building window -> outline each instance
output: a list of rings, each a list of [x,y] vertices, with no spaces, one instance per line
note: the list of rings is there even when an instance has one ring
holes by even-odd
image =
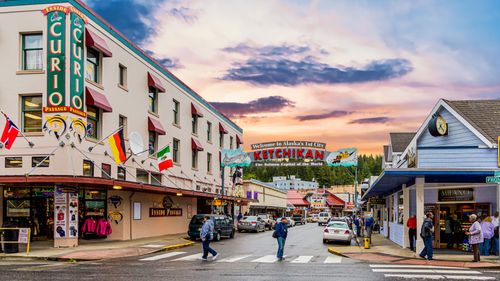
[[[153,185],[157,185],[161,186],[162,184],[162,174],[160,173],[151,173],[151,184]]]
[[[198,116],[194,114],[192,116],[192,134],[193,134],[197,135],[198,131]]]
[[[100,63],[100,53],[97,51],[93,49],[89,48],[87,48],[87,60],[85,74],[85,78],[96,83],[99,83]]]
[[[22,70],[42,70],[43,66],[43,46],[42,34],[41,33],[37,34],[22,34]]]
[[[50,157],[42,156],[35,156],[37,157],[32,157],[32,167],[37,167],[38,164],[38,167],[49,167],[50,161]]]
[[[219,134],[219,140],[220,148],[223,148],[224,146],[224,134],[225,133],[221,132]]]
[[[109,164],[102,163],[101,169],[102,171],[101,170],[102,174],[101,177],[104,178],[108,179],[111,178],[111,165]]]
[[[92,177],[94,176],[94,166],[92,162],[93,161],[87,160],[83,160],[83,176]]]
[[[138,169],[136,171],[136,181],[142,183],[149,183],[149,176],[147,171]]]
[[[87,137],[90,138],[95,139],[99,139],[100,135],[100,112],[98,108],[93,106],[87,106]]]
[[[212,155],[211,153],[207,153],[207,172],[210,173],[212,172]]]
[[[233,139],[234,140],[232,136],[230,136],[230,149],[233,149],[233,141],[234,143]]]
[[[212,124],[211,122],[207,122],[207,142],[212,142]]]
[[[5,160],[5,168],[22,168],[23,160],[22,162],[22,157],[6,157]]]
[[[122,127],[123,129],[123,133],[126,137],[128,135],[127,124],[127,117],[123,116],[124,115],[119,115],[119,127]]]
[[[179,119],[180,107],[180,103],[178,101],[174,100],[173,101],[174,104],[173,109],[173,124],[178,125],[179,125]]]
[[[119,65],[119,85],[126,89],[127,86],[127,68],[124,66],[120,64]]]
[[[179,151],[180,141],[177,139],[173,139],[173,146],[172,153],[173,151],[172,158],[174,163],[179,163],[180,159]]]
[[[150,87],[149,88],[149,96],[148,100],[149,104],[148,105],[148,109],[150,112],[157,113],[158,97],[158,91],[156,88]]]
[[[156,153],[157,149],[157,133],[150,131],[149,132],[149,139],[148,144],[149,154],[150,156]]]
[[[197,169],[198,165],[198,150],[194,149],[192,151],[192,167],[193,169]]]
[[[41,94],[36,96],[21,96],[22,102],[22,128],[23,132],[42,132],[42,98]]]
[[[119,166],[117,168],[117,179],[120,180],[124,180],[125,182],[126,178],[126,168]]]

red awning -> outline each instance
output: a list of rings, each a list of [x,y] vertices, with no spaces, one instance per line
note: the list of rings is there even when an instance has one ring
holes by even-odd
[[[95,106],[101,109],[105,112],[112,112],[112,108],[106,97],[102,94],[88,87],[86,87],[86,104],[88,105]]]
[[[191,111],[192,115],[195,115],[199,117],[203,117],[203,115],[200,109],[193,103],[191,103]]]
[[[241,139],[239,135],[236,135],[236,143],[239,145],[243,144],[243,140]]]
[[[112,53],[110,49],[106,43],[104,39],[99,36],[91,31],[87,29],[86,30],[86,38],[85,42],[86,46],[95,48],[96,49],[102,53],[104,57],[112,57]]]
[[[150,87],[157,88],[155,89],[159,90],[157,91],[162,93],[166,91],[159,78],[155,76],[148,72],[148,86]]]
[[[192,139],[192,150],[202,151],[204,150],[199,141],[193,138]]]
[[[160,121],[157,120],[150,117],[148,117],[148,130],[151,131],[158,133],[160,135],[165,135],[166,133],[166,132],[160,122]]]
[[[224,134],[228,134],[228,130],[226,129],[222,123],[219,123],[219,132],[223,133]]]

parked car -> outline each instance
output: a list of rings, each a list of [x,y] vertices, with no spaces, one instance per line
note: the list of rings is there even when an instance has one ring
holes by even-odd
[[[273,229],[276,223],[276,222],[271,215],[267,214],[259,214],[258,217],[262,218],[265,223],[266,229],[270,229],[269,230]]]
[[[204,216],[209,216],[214,223],[214,231],[213,236],[215,241],[219,241],[223,237],[234,238],[235,233],[235,229],[233,221],[228,216],[224,215],[198,214],[193,216],[190,222],[188,229],[188,237],[192,240],[200,239],[200,234],[203,223]]]
[[[318,225],[320,226],[328,224],[329,219],[330,221],[331,216],[329,212],[320,212],[318,216]]]
[[[237,228],[238,232],[247,231],[256,232],[265,231],[266,229],[265,223],[263,219],[257,216],[244,216],[238,223]]]
[[[310,222],[315,223],[317,223],[319,219],[319,214],[312,214],[310,218]]]
[[[323,234],[323,243],[327,243],[331,241],[338,241],[343,242],[347,244],[350,244],[353,237],[353,233],[349,228],[349,227],[346,222],[342,221],[331,221],[325,228]]]
[[[303,225],[305,224],[305,220],[303,216],[297,214],[292,216],[292,220],[293,220],[295,224],[299,224]]]

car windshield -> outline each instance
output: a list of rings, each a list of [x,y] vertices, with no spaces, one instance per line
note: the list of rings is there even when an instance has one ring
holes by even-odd
[[[320,213],[319,216],[324,217],[328,217],[328,213]]]
[[[255,216],[247,216],[243,217],[243,220],[246,221],[256,221],[257,219],[257,217]]]
[[[299,215],[293,215],[294,218],[301,218],[303,216]]]
[[[346,223],[337,221],[333,221],[335,222],[330,222],[327,227],[332,228],[348,229],[348,227]]]

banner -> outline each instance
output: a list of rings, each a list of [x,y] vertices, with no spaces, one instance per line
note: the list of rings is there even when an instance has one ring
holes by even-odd
[[[47,28],[47,79],[47,107],[58,106],[66,106],[65,97],[65,42],[66,20],[66,15],[69,11],[67,7],[61,6],[51,6],[41,11],[47,16],[48,25]]]
[[[342,166],[346,167],[357,166],[358,162],[357,153],[357,149],[355,148],[344,148],[346,149],[342,149],[332,152],[330,152],[326,160],[327,165],[330,166]]]
[[[250,165],[252,161],[251,160],[249,156],[241,148],[233,150],[225,149],[222,150],[221,160],[222,158],[221,165],[223,167],[245,167]]]
[[[84,28],[85,22],[80,16],[75,13],[71,13],[70,38],[70,106],[79,110],[83,111],[84,105],[84,77],[83,73],[84,69],[84,53],[83,48]]]

